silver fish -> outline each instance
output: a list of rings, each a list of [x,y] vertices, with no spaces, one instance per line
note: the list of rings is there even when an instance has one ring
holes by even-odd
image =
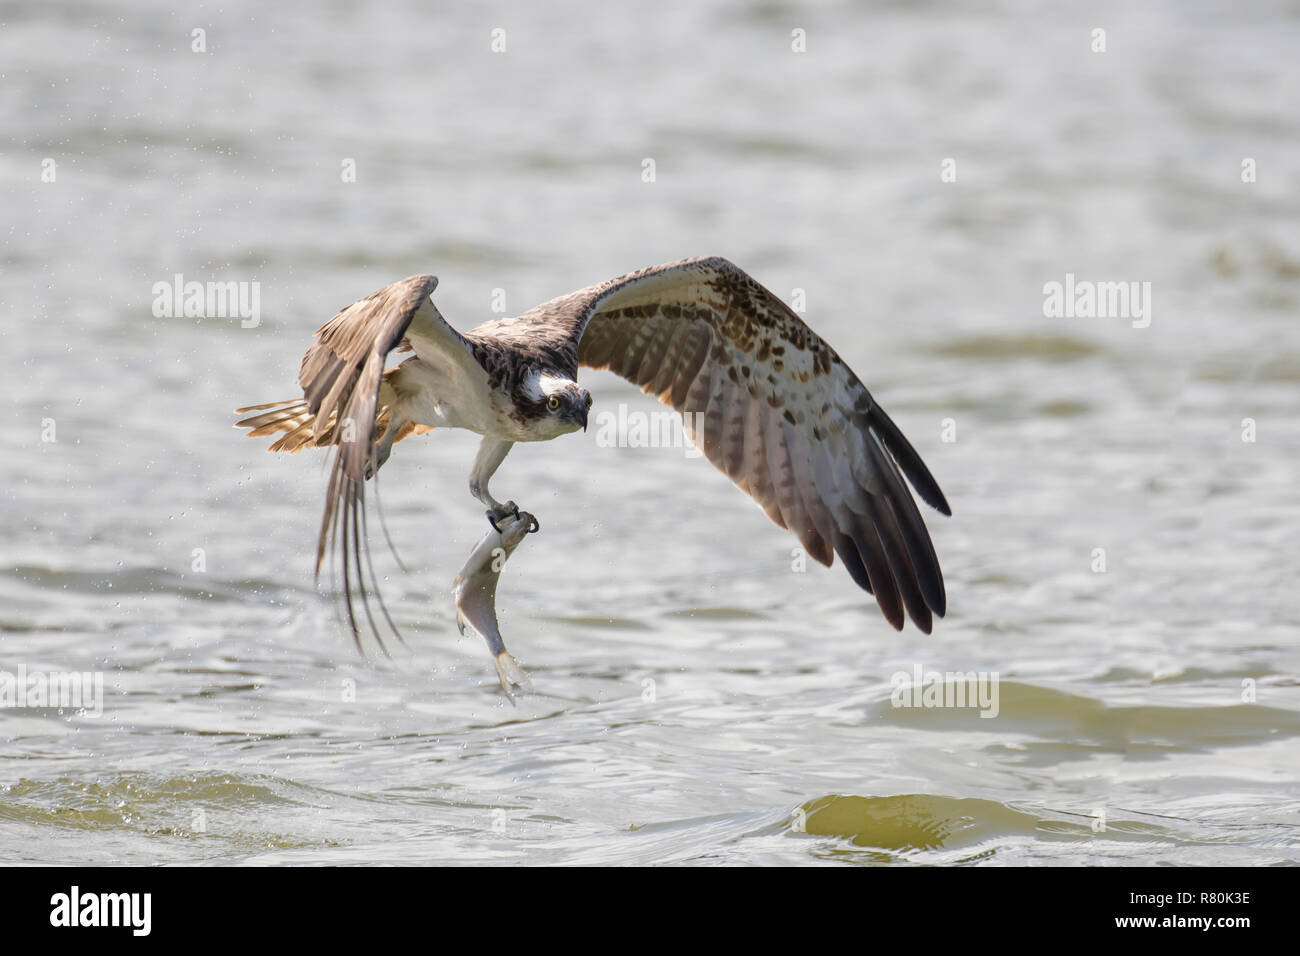
[[[520,511],[516,516],[509,516],[499,521],[496,529],[489,530],[476,546],[462,568],[454,583],[458,629],[464,635],[466,622],[483,636],[494,659],[501,686],[507,697],[514,702],[511,684],[531,691],[531,680],[507,651],[500,633],[495,606],[496,591],[500,573],[507,559],[536,524],[533,515]]]

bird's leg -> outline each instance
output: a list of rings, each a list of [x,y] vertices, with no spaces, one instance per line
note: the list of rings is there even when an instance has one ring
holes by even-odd
[[[513,517],[519,515],[519,508],[512,500],[502,504],[490,494],[488,487],[489,481],[508,453],[514,443],[485,436],[480,444],[469,480],[470,493],[489,508],[487,515],[489,522],[495,530],[499,530],[497,523],[507,517]]]

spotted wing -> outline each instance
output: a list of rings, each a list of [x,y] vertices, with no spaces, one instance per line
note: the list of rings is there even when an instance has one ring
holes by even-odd
[[[914,448],[841,358],[777,297],[736,266],[721,258],[700,258],[649,268],[564,297],[533,310],[574,345],[578,365],[613,371],[681,413],[686,432],[695,444],[778,524],[791,530],[811,556],[829,566],[837,553],[855,582],[874,596],[889,623],[901,630],[905,611],[923,632],[931,631],[932,614],[942,616],[947,608],[943,577],[930,536],[903,476],[924,501],[945,515],[951,513],[940,488]]]

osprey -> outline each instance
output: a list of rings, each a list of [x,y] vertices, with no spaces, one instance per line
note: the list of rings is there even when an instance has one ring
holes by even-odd
[[[928,531],[902,476],[929,506],[951,515],[941,490],[919,455],[843,360],[777,297],[725,258],[695,258],[648,268],[559,297],[516,317],[492,320],[462,334],[450,326],[429,298],[439,280],[427,274],[400,280],[345,308],[319,329],[298,373],[303,398],[239,408],[260,413],[237,422],[254,436],[282,433],[269,450],[296,452],[305,447],[332,447],[333,459],[317,549],[316,574],[332,544],[338,547],[348,621],[359,647],[360,635],[353,607],[353,581],[377,639],[360,555],[365,549],[365,482],[388,460],[396,441],[435,427],[465,428],[483,436],[469,476],[470,492],[485,505],[492,526],[520,510],[489,493],[489,481],[515,443],[551,440],[586,427],[593,398],[577,381],[579,367],[611,370],[682,414],[685,435],[777,524],[792,531],[808,554],[829,567],[837,553],[856,584],[873,595],[888,622],[901,631],[907,614],[924,633],[947,607],[942,573]],[[414,354],[390,369],[384,365],[393,350]]]

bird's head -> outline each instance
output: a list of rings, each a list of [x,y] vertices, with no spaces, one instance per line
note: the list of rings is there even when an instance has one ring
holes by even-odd
[[[557,435],[587,428],[589,411],[593,402],[590,392],[571,379],[557,374],[541,373],[536,377],[536,391],[539,395],[544,415],[555,428]]]

